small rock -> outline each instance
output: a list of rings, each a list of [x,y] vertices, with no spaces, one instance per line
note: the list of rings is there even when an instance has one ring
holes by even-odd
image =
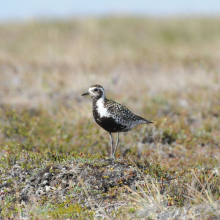
[[[38,196],[41,196],[45,193],[43,191],[39,189],[40,190],[37,190],[35,194]]]
[[[7,183],[7,181],[5,181],[1,183],[3,184],[1,185],[6,185]]]
[[[62,165],[58,165],[59,166],[55,166],[57,167],[55,168],[60,170],[64,167]]]
[[[61,195],[64,196],[67,190],[68,189],[62,189],[61,191]]]
[[[78,194],[73,193],[69,196],[74,197],[78,196],[76,195]]]
[[[88,171],[86,170],[85,170],[81,172],[81,179],[86,179],[87,175],[88,175]]]
[[[14,169],[21,169],[21,166],[17,165],[14,165]]]
[[[17,172],[12,172],[12,176],[14,177],[18,177],[19,175],[19,173]]]
[[[51,175],[50,173],[46,173],[43,175],[43,179],[48,180]]]
[[[62,168],[61,171],[62,173],[66,173],[66,168]]]
[[[49,185],[49,182],[46,180],[44,180],[41,184],[41,186],[44,186]]]
[[[51,189],[51,187],[49,186],[45,186],[46,193],[47,191],[48,193]]]
[[[25,176],[21,176],[21,177],[20,181],[23,182],[25,182],[26,179]]]
[[[20,199],[20,203],[21,201],[28,202],[29,201],[29,197],[26,195],[21,195]]]
[[[70,170],[69,171],[70,174],[79,174],[81,169],[82,168],[75,167],[77,168],[74,168]]]
[[[68,181],[62,180],[61,185],[62,188],[66,188],[66,187],[70,185],[66,182]]]
[[[34,176],[32,176],[29,180],[32,182],[36,180],[36,177]]]

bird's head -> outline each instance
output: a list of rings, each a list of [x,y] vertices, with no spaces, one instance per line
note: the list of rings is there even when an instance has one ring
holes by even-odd
[[[98,99],[97,100],[101,98],[105,99],[103,98],[105,98],[105,93],[104,88],[100,85],[96,85],[98,84],[90,86],[89,90],[88,91],[88,92],[82,94],[82,96],[89,95],[94,99]]]

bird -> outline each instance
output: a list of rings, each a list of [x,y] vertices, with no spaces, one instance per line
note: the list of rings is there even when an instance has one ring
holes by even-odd
[[[107,99],[105,95],[105,91],[103,87],[101,85],[95,84],[91,86],[90,86],[87,92],[82,94],[81,96],[89,95],[92,97],[93,101],[93,116],[97,124],[102,127],[102,128],[108,132],[109,132],[111,145],[111,158],[115,160],[115,154],[118,146],[119,140],[119,132],[126,132],[130,130],[136,126],[140,124],[145,124],[154,123],[141,117],[131,112],[128,108],[123,105],[111,100]],[[114,143],[113,142],[112,133],[117,133],[117,139],[114,149],[113,147]]]

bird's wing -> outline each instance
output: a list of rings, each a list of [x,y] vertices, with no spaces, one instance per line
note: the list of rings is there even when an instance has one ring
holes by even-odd
[[[118,103],[111,100],[106,100],[106,104],[105,102],[107,109],[108,107],[108,110],[111,114],[116,115],[122,119],[122,120],[129,121],[133,121],[142,120],[147,122],[148,121],[144,119],[139,116],[138,116],[133,113],[126,107]]]

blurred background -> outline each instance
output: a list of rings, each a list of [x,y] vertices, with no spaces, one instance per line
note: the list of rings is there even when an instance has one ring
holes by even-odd
[[[34,149],[47,146],[60,151],[78,151],[106,153],[109,149],[108,135],[93,122],[91,110],[92,100],[88,97],[80,97],[82,93],[86,92],[91,84],[100,84],[105,88],[108,98],[113,99],[127,106],[134,112],[154,122],[154,126],[148,128],[139,126],[130,136],[123,135],[120,144],[124,146],[123,151],[131,150],[141,152],[150,148],[155,149],[152,134],[161,144],[161,150],[168,143],[183,143],[189,136],[195,141],[194,145],[198,146],[205,143],[205,134],[200,132],[208,132],[208,136],[215,144],[219,137],[219,111],[220,78],[219,74],[220,64],[220,4],[218,0],[166,1],[159,0],[151,1],[132,0],[112,1],[72,1],[68,0],[58,1],[29,1],[25,0],[15,1],[0,1],[0,102],[3,110],[1,119],[2,133],[0,139],[3,144],[12,141],[20,143],[21,149]],[[193,139],[197,135],[199,139]],[[153,150],[148,154],[154,154]]]

